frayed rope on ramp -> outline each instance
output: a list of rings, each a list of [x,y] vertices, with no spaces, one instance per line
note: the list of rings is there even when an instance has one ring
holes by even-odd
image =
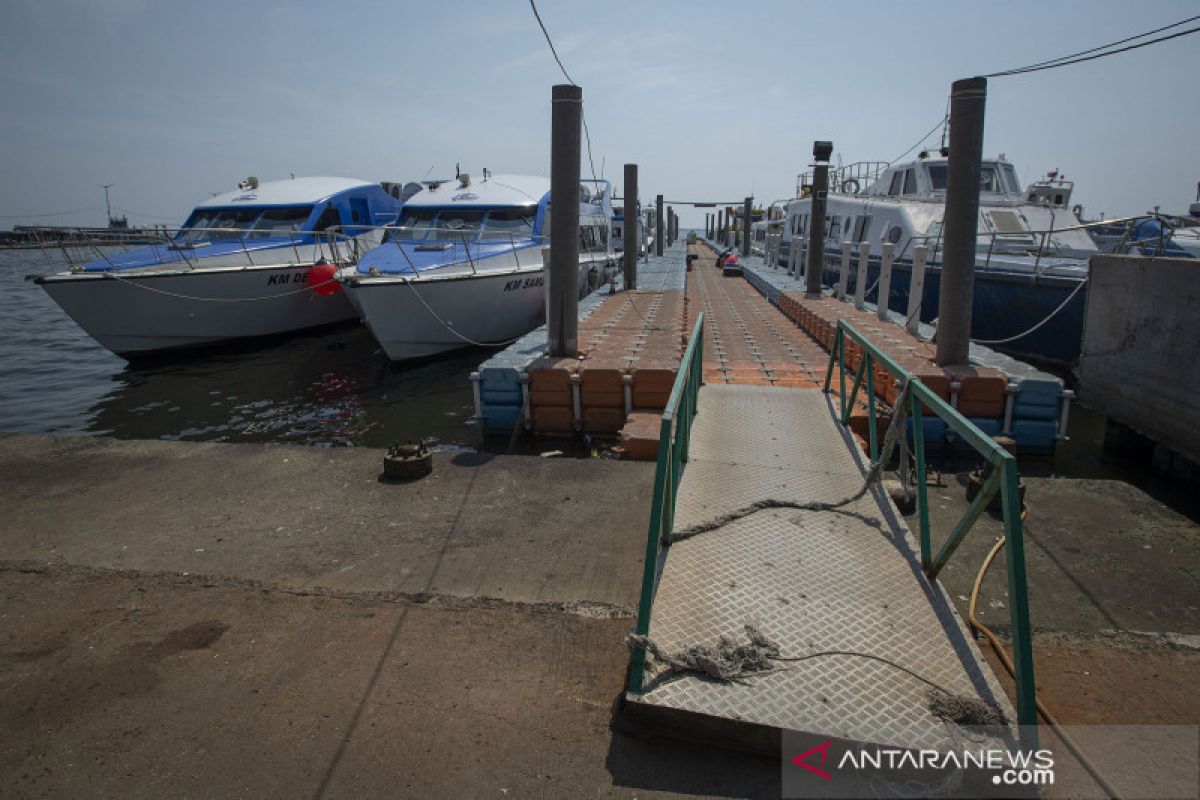
[[[779,645],[752,624],[744,626],[747,642],[740,643],[727,636],[720,636],[714,645],[690,643],[673,652],[669,652],[648,636],[629,634],[626,641],[631,651],[642,647],[649,657],[667,667],[664,677],[695,675],[724,683],[750,684],[750,679],[790,669],[787,665],[819,658],[841,656],[872,660],[898,670],[927,686],[926,707],[932,715],[944,721],[966,727],[1006,725],[1006,718],[1002,710],[994,704],[981,699],[954,693],[914,671],[883,656],[863,652],[844,650],[829,650],[793,657],[783,656]]]

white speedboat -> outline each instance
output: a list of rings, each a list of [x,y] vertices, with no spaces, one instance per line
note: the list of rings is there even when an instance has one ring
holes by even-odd
[[[1022,189],[1013,165],[1002,156],[981,161],[979,215],[971,336],[990,341],[1011,354],[1049,362],[1072,364],[1079,356],[1085,295],[1079,284],[1087,278],[1087,259],[1099,251],[1074,212],[1068,209],[1071,186],[1057,181],[1044,183],[1045,192]],[[947,157],[923,154],[907,163],[859,162],[831,170],[826,209],[825,251],[821,259],[823,276],[829,285],[837,283],[844,241],[870,245],[869,264],[849,279],[850,288],[864,275],[867,299],[874,303],[882,244],[894,244],[895,259],[887,306],[902,313],[907,311],[913,249],[920,244],[928,248],[927,270],[918,310],[921,321],[932,321],[938,310],[942,248],[942,228],[949,166]],[[798,178],[797,198],[789,202],[783,236],[789,247],[796,239],[806,259],[812,200],[811,173]]]
[[[351,302],[392,361],[426,357],[465,347],[503,345],[538,326],[544,320],[545,294],[542,248],[549,245],[550,182],[547,178],[515,175],[491,175],[485,171],[483,179],[473,184],[468,175],[460,175],[456,183],[434,182],[407,200],[399,225],[389,228],[381,245],[338,273]],[[607,279],[615,262],[611,238],[611,192],[607,181],[581,181],[580,194],[579,261],[581,296]]]
[[[348,262],[357,250],[379,243],[379,228],[397,220],[404,191],[398,185],[332,177],[310,177],[260,183],[253,177],[239,184],[238,191],[220,194],[197,206],[178,231],[160,229],[161,241],[121,252],[99,243],[84,242],[65,250],[71,267],[68,271],[39,277],[37,281],[76,323],[105,347],[126,359],[239,339],[291,332],[356,319],[356,313],[335,280],[336,265]]]

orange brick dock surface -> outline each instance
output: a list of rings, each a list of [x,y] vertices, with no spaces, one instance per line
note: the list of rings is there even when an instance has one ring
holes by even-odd
[[[659,412],[666,406],[686,340],[685,294],[680,290],[622,292],[610,297],[580,324],[578,358],[539,358],[527,367],[530,383],[530,406],[534,431],[544,433],[573,431],[576,413],[573,385],[578,385],[580,419],[585,433],[614,434],[626,424],[626,391],[630,393],[633,408]]]
[[[752,384],[791,387],[813,387],[821,385],[829,357],[819,344],[801,331],[741,276],[724,277],[715,266],[715,255],[707,248],[697,246],[691,250],[698,255],[693,271],[688,275],[688,309],[689,331],[700,311],[705,313],[704,364],[704,382],[709,383]]]
[[[696,257],[684,291],[676,289],[627,291],[609,297],[579,325],[579,355],[575,358],[540,358],[528,366],[530,413],[534,431],[542,434],[569,433],[578,429],[590,434],[617,435],[621,443],[614,450],[623,457],[652,460],[656,457],[662,412],[671,391],[689,335],[701,310],[705,313],[703,375],[705,383],[747,384],[786,387],[813,387],[822,385],[838,319],[844,319],[947,401],[956,387],[958,408],[966,416],[993,417],[1003,415],[1007,378],[998,370],[981,367],[936,367],[933,346],[909,335],[903,328],[829,297],[807,298],[796,292],[784,293],[777,309],[743,277],[724,277],[715,265],[715,253],[706,244],[687,248]],[[877,365],[874,383],[885,401],[893,402],[898,387],[888,373]],[[858,348],[847,342],[847,362],[856,371],[862,358]],[[866,406],[859,402],[851,421],[864,430]]]
[[[959,412],[968,417],[1001,417],[1004,412],[1007,378],[999,369],[977,366],[938,366],[934,363],[935,345],[912,336],[902,326],[880,320],[873,311],[856,309],[853,304],[825,295],[810,299],[800,292],[786,292],[781,295],[778,310],[747,282],[741,280],[742,290],[755,296],[760,303],[786,319],[781,326],[772,323],[771,331],[779,329],[790,331],[790,341],[795,338],[797,327],[818,343],[817,372],[822,382],[828,361],[828,353],[833,347],[838,320],[844,319],[876,346],[945,400],[951,401],[952,388],[957,394],[955,401]],[[877,364],[874,370],[876,388],[886,402],[893,403],[898,386],[887,371]],[[848,338],[846,347],[848,368],[857,371],[861,361],[860,348]],[[705,245],[702,251],[711,259],[716,257],[711,248]]]

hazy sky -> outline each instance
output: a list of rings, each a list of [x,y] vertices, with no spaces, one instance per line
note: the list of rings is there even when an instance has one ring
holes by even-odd
[[[5,0],[1,18],[0,229],[19,223],[103,224],[103,183],[114,183],[113,203],[137,223],[179,223],[195,203],[251,174],[267,179],[320,174],[391,180],[452,176],[456,161],[466,170],[548,174],[551,85],[563,81],[525,0],[319,3]],[[619,180],[623,162],[639,163],[643,201],[660,192],[675,198],[730,200],[752,193],[763,203],[791,195],[816,139],[831,139],[844,161],[894,159],[942,118],[952,80],[1065,55],[1200,13],[1199,2],[1051,2],[775,2],[733,3],[541,0],[538,6],[571,76],[583,87],[596,171]],[[1200,72],[1200,34],[1098,61],[989,83],[985,153],[1006,153],[1024,183],[1055,167],[1077,182],[1075,199],[1092,214],[1186,209],[1200,180],[1200,109],[1194,79]],[[679,209],[685,226],[702,223],[703,210]]]

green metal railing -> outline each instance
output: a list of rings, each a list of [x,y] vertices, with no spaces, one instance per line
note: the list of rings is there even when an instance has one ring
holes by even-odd
[[[1018,720],[1024,745],[1037,748],[1037,714],[1019,480],[1016,458],[844,320],[839,320],[823,388],[829,393],[834,367],[838,367],[841,424],[848,425],[857,395],[865,381],[870,457],[887,464],[898,441],[903,441],[903,434],[888,438],[888,444],[880,454],[877,430],[875,371],[877,365],[904,385],[899,407],[907,407],[912,426],[916,466],[919,539],[923,571],[931,580],[935,579],[997,492],[1001,493],[1007,552],[1008,588],[1012,630]],[[925,459],[923,409],[932,411],[991,464],[990,475],[936,555],[932,555]],[[849,396],[846,386],[847,358],[847,337],[853,342],[848,360],[858,362]]]
[[[687,462],[691,423],[697,411],[698,395],[702,381],[704,313],[700,312],[692,332],[661,420],[656,472],[644,567],[644,572],[635,633],[646,637],[649,633],[651,608],[657,583],[661,548],[669,545],[674,521],[676,496],[682,473],[682,465]],[[628,691],[641,693],[645,674],[645,649],[639,647],[634,650],[629,676]]]

